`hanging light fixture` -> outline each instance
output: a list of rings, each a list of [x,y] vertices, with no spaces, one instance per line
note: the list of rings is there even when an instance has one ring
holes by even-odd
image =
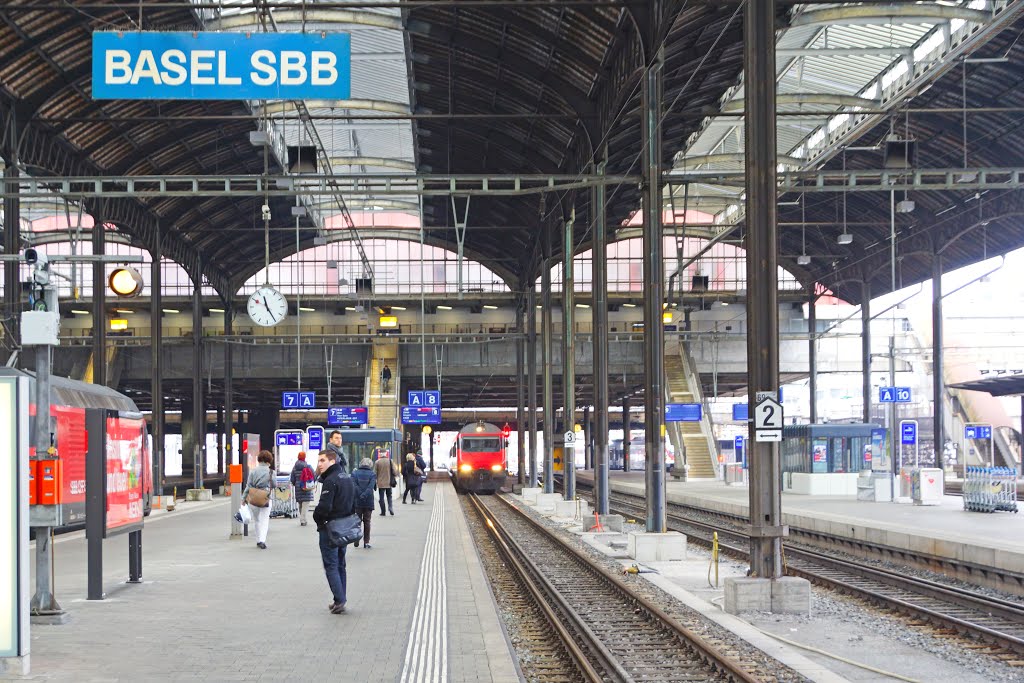
[[[847,194],[844,190],[842,194],[843,228],[843,232],[837,237],[837,243],[840,245],[850,245],[853,241],[853,235],[848,232],[847,221]],[[845,175],[846,168],[845,148],[843,154],[843,170]]]
[[[803,266],[809,265],[811,262],[811,257],[806,252],[806,224],[805,201],[805,194],[801,194],[801,219],[802,241],[802,253],[797,258],[797,264]]]

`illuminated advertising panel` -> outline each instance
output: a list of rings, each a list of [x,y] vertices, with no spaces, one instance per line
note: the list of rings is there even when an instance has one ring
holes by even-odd
[[[144,456],[145,421],[140,417],[109,414],[106,420],[106,532],[117,531],[142,524],[144,513],[143,489],[144,485]]]
[[[9,377],[0,379],[0,484],[0,658],[27,656],[29,650],[28,581],[29,577],[28,500],[28,407],[26,398],[28,387],[27,380]],[[6,669],[0,662],[0,672]],[[16,665],[7,671],[17,671]]]

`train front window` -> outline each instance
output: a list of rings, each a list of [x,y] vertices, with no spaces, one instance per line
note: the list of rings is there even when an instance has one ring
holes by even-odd
[[[469,452],[494,452],[500,450],[499,438],[490,437],[471,437],[462,439],[462,450]]]

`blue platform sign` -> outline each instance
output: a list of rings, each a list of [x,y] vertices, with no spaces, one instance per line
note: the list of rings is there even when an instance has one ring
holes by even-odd
[[[745,422],[749,420],[749,406],[745,403],[736,403],[732,405],[732,417],[733,421],[740,421]]]
[[[92,43],[92,99],[181,99],[185,100],[350,99],[351,43],[348,33],[231,33],[201,32],[94,32]]]
[[[412,407],[422,407],[426,405],[423,391],[408,391],[408,405]]]
[[[745,438],[741,435],[734,436],[735,462],[744,464],[743,465],[746,469],[745,452]],[[743,404],[735,404],[739,406]]]
[[[299,392],[299,408],[315,408],[315,392]]]
[[[423,391],[424,399],[424,405],[431,407],[441,407],[441,391]]]
[[[914,422],[903,422],[901,425],[901,445],[915,445],[917,441],[917,429],[918,425]]]
[[[338,407],[329,407],[327,415],[328,426],[350,426],[367,424],[368,420],[368,409],[364,406],[342,406]]]
[[[692,403],[674,404],[670,403],[665,406],[665,422],[699,422],[702,418],[702,405],[699,403]]]
[[[311,426],[307,428],[307,450],[312,453],[317,453],[323,449],[325,432],[324,428],[319,426]]]
[[[287,409],[299,407],[299,392],[287,391],[282,393],[282,407]]]
[[[911,389],[908,387],[879,387],[879,403],[905,403],[911,401]]]
[[[965,439],[975,439],[980,440],[992,438],[992,427],[989,425],[974,425],[965,427]]]
[[[430,424],[432,425],[441,424],[441,409],[438,407],[425,407],[401,406],[401,424],[414,425]]]
[[[276,435],[276,442],[277,446],[303,446],[303,434],[300,432],[278,432]]]

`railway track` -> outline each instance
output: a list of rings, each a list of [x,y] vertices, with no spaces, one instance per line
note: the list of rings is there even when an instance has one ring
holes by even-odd
[[[525,673],[530,680],[637,681],[758,681],[756,674],[764,662],[744,661],[729,650],[729,644],[693,632],[648,599],[638,594],[620,577],[594,564],[592,560],[502,497],[468,495],[465,503],[477,516],[506,561],[506,573],[513,574],[524,595],[530,595],[535,609],[544,615],[547,629],[556,636],[565,654],[544,653],[542,670]],[[550,664],[558,659],[572,662],[573,672],[554,669]]]
[[[1024,606],[1018,603],[993,598],[969,591],[855,562],[813,550],[787,545],[785,549],[786,571],[791,575],[803,577],[815,583],[856,596],[947,630],[1001,648],[992,653],[1015,665],[1024,666]],[[745,559],[748,555],[749,536],[728,524],[713,524],[686,516],[677,509],[681,506],[670,504],[668,514],[669,528],[685,533],[690,541],[711,546],[713,532],[718,532],[721,550]],[[610,504],[612,509],[632,517],[645,515],[642,499],[617,492],[612,494]]]

